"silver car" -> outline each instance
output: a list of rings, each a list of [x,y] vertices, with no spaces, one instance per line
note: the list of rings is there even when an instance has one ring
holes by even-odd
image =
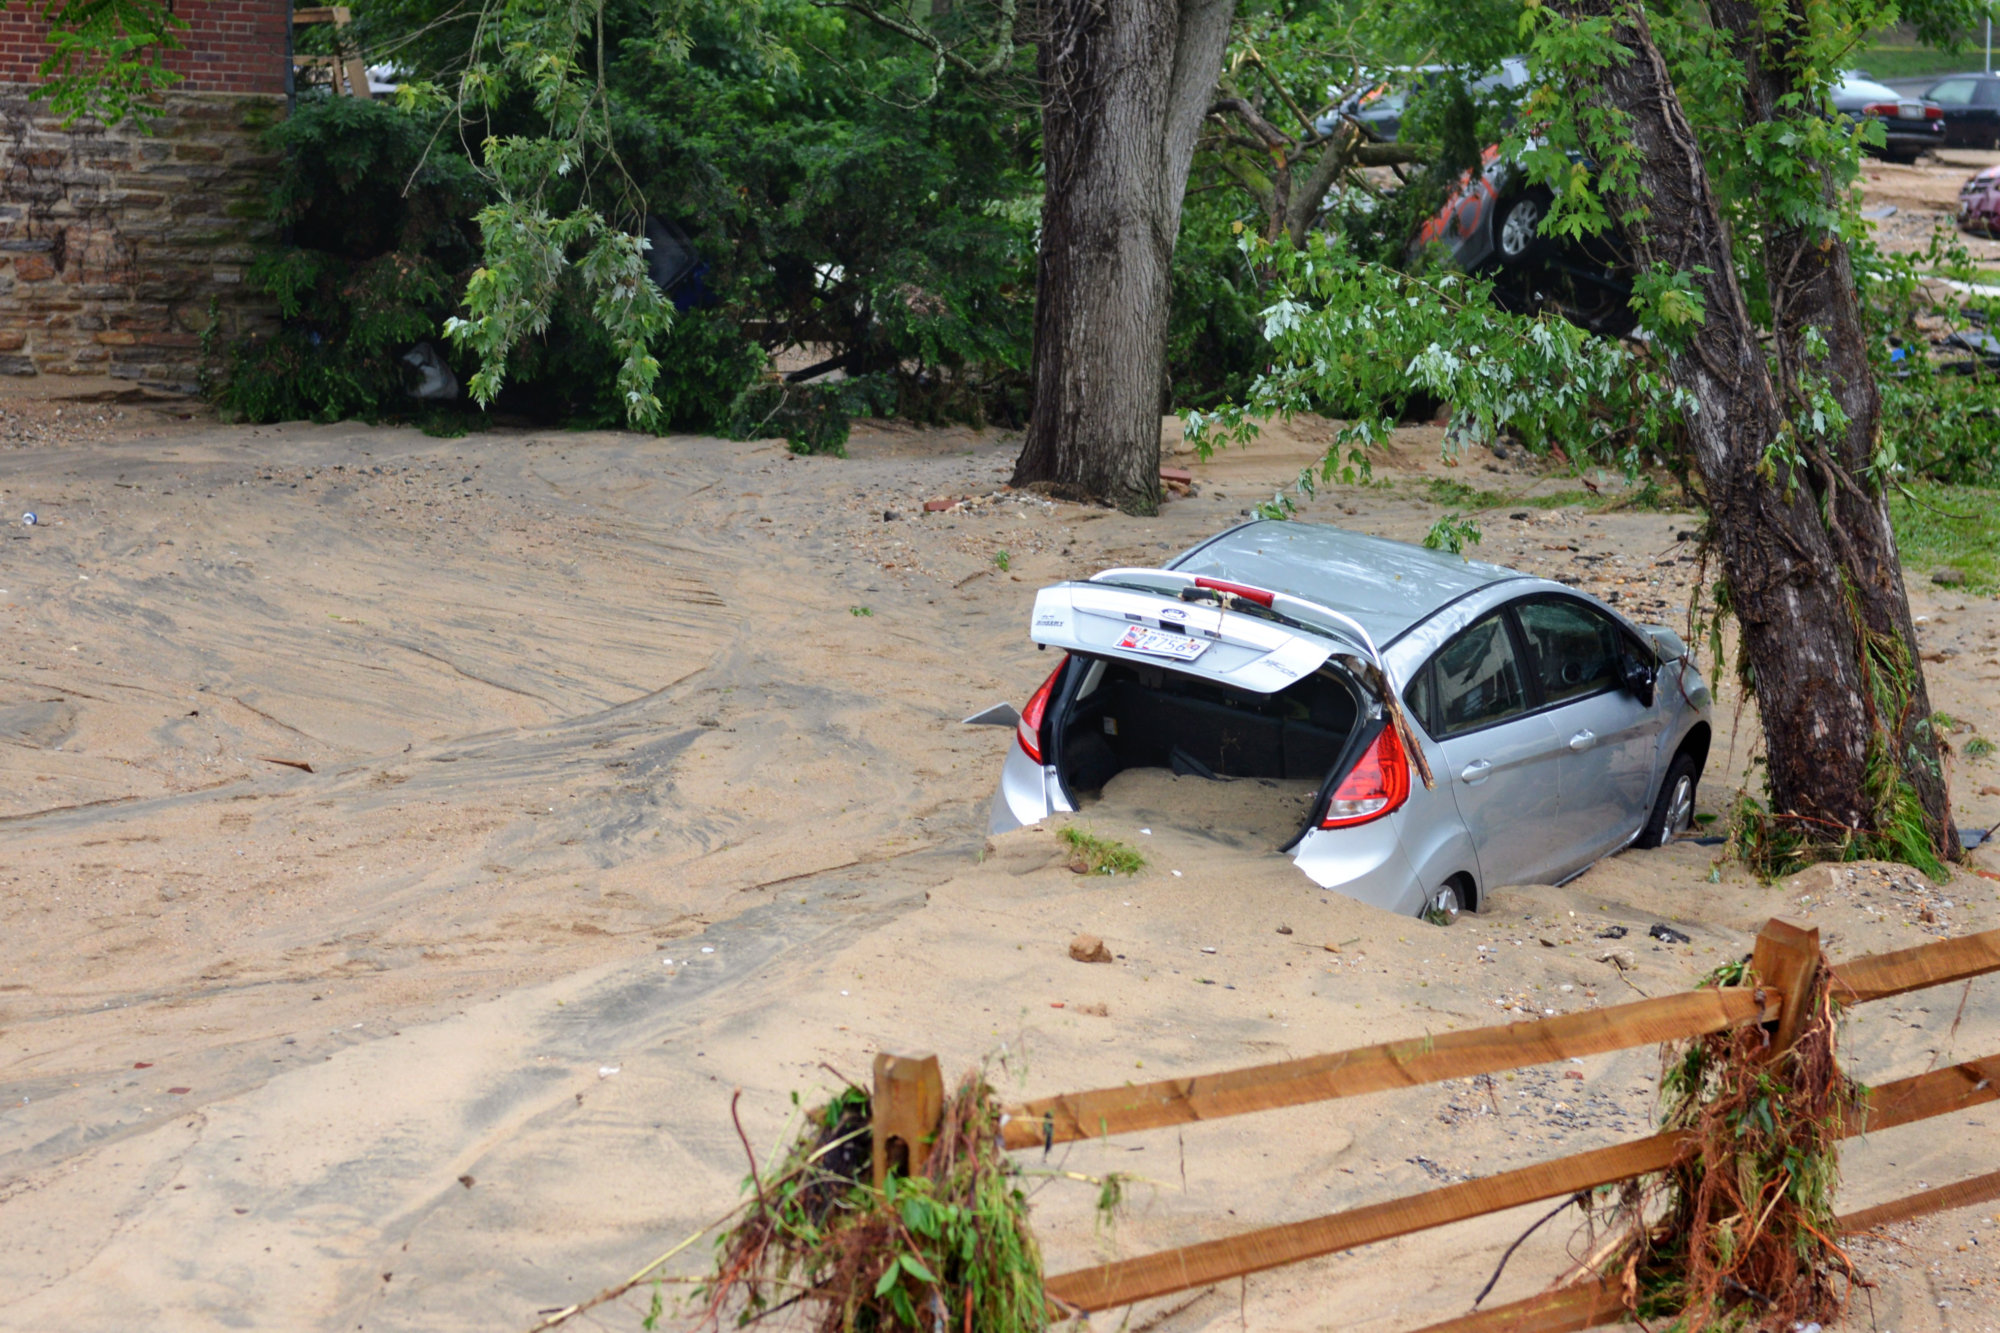
[[[1655,847],[1688,827],[1711,738],[1710,691],[1673,630],[1637,627],[1599,600],[1559,583],[1411,545],[1302,522],[1255,521],[1230,529],[1159,568],[1120,568],[1038,592],[1030,631],[1036,643],[1065,654],[1019,715],[999,710],[1017,729],[991,809],[990,829],[999,833],[1072,810],[1123,769],[1152,766],[1203,777],[1303,780],[1317,785],[1306,820],[1283,849],[1315,883],[1392,911],[1444,920],[1479,906],[1488,886],[1561,881],[1625,846]]]

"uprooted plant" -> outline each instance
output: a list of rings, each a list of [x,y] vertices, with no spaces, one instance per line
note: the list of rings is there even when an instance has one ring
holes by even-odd
[[[1028,1227],[1026,1197],[999,1141],[999,1104],[982,1076],[974,1072],[945,1100],[939,1129],[921,1170],[871,1183],[870,1096],[853,1086],[808,1116],[805,1132],[776,1170],[753,1174],[747,1185],[754,1195],[741,1222],[719,1239],[717,1269],[703,1289],[706,1321],[717,1328],[726,1313],[747,1324],[798,1305],[812,1309],[805,1322],[819,1333],[863,1333],[891,1329],[976,1329],[986,1333],[1031,1333],[1048,1327],[1039,1253]]]
[[[1840,1071],[1836,1058],[1837,1007],[1822,972],[1803,999],[1799,1035],[1790,1048],[1773,1056],[1767,1029],[1755,1024],[1707,1035],[1664,1053],[1662,1086],[1664,1128],[1688,1135],[1692,1143],[1668,1172],[1626,1186],[1619,1208],[1633,1224],[1632,1237],[1610,1261],[1608,1276],[1622,1285],[1628,1305],[1643,1319],[1673,1319],[1668,1327],[1688,1333],[1707,1328],[1789,1330],[1838,1317],[1859,1279],[1852,1261],[1838,1243],[1833,1208],[1842,1124],[1857,1103],[1860,1089]],[[1736,963],[1713,972],[1704,984],[1756,984],[1747,964]]]

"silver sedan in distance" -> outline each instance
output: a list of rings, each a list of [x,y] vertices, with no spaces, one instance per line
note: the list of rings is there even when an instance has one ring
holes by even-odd
[[[1033,609],[1031,638],[1063,656],[1020,713],[1000,710],[1017,728],[991,809],[990,828],[999,833],[1077,809],[1122,770],[1151,767],[1212,780],[1256,779],[1311,792],[1305,822],[1282,848],[1315,883],[1391,911],[1444,921],[1479,907],[1489,886],[1560,882],[1626,846],[1655,847],[1688,828],[1711,739],[1710,690],[1672,629],[1636,626],[1603,602],[1560,583],[1414,546],[1308,523],[1256,520],[1227,530],[1160,568],[1119,568],[1040,590]]]

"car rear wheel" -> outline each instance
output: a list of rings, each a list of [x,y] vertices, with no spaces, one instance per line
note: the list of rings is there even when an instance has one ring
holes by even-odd
[[[1652,811],[1636,842],[1640,848],[1658,848],[1691,825],[1701,767],[1692,755],[1684,752],[1675,757],[1664,779]]]
[[[1540,243],[1538,229],[1550,206],[1551,198],[1547,191],[1537,189],[1526,192],[1505,205],[1495,228],[1495,245],[1497,254],[1502,264],[1515,265],[1524,263],[1534,258]]]
[[[1453,924],[1464,911],[1472,910],[1470,887],[1455,877],[1433,894],[1422,913],[1423,918],[1435,925],[1446,926]]]

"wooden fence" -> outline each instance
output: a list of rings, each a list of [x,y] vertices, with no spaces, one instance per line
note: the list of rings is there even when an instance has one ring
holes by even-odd
[[[1755,986],[1701,990],[1537,1021],[1451,1033],[1197,1076],[1054,1096],[1005,1109],[1001,1137],[1009,1149],[1033,1148],[1418,1085],[1694,1037],[1757,1022],[1771,1028],[1774,1053],[1793,1044],[1803,1000],[1822,966],[1818,934],[1772,919],[1758,935],[1751,963]],[[1682,1133],[1660,1134],[1387,1201],[1050,1276],[1044,1288],[1057,1309],[1085,1312],[1114,1308],[1661,1171],[1692,1146]],[[1829,965],[1833,993],[1850,1006],[2000,971],[2000,930]],[[878,1181],[897,1159],[920,1168],[939,1115],[943,1092],[936,1058],[882,1054],[875,1057],[875,1170]],[[1846,1136],[1889,1128],[2000,1100],[2000,1053],[1875,1087],[1841,1129]],[[1576,1282],[1529,1299],[1431,1326],[1420,1333],[1562,1333],[1619,1321],[1626,1314],[1619,1294],[1585,1271]],[[2000,1197],[2000,1171],[1844,1216],[1839,1220],[1849,1232]]]

